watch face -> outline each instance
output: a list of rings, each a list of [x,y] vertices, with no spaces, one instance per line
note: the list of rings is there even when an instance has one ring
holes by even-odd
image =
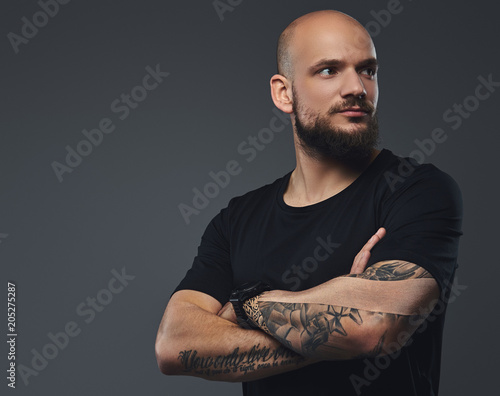
[[[267,291],[271,290],[269,285],[261,281],[257,281],[255,282],[251,282],[243,284],[243,285],[235,290],[240,292],[241,298],[247,299],[255,296],[265,291]]]

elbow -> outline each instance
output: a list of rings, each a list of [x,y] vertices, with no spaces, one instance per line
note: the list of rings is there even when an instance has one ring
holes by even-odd
[[[160,372],[166,375],[179,375],[180,371],[179,362],[177,358],[172,352],[172,348],[168,347],[167,343],[160,339],[157,339],[155,346],[155,352],[157,364]]]
[[[394,354],[399,352],[409,341],[415,329],[408,326],[384,326],[386,327],[375,329],[370,329],[370,331],[366,332],[360,341],[359,346],[362,355],[369,357],[373,357]]]
[[[156,358],[158,367],[161,373],[165,375],[175,375],[175,372],[174,367],[172,363],[169,359],[164,357],[161,353],[156,352]]]
[[[380,337],[378,335],[374,336],[373,334],[365,334],[367,335],[358,341],[357,345],[357,349],[354,357],[364,356],[363,357],[371,358],[379,356],[393,353],[399,350],[401,347],[399,344],[395,345],[392,341],[387,339],[387,334],[383,333]],[[389,352],[388,347],[390,350]]]

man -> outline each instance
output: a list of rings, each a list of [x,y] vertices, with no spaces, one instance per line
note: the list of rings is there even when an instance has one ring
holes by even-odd
[[[275,105],[292,118],[297,165],[294,170],[273,183],[234,199],[214,218],[205,231],[193,266],[172,296],[159,329],[156,345],[157,360],[161,371],[170,375],[191,375],[213,380],[243,382],[244,395],[434,395],[438,393],[442,329],[447,298],[454,274],[461,226],[461,199],[459,189],[451,178],[431,165],[420,165],[409,159],[399,158],[387,150],[376,150],[378,131],[376,112],[378,96],[376,52],[370,36],[356,20],[337,11],[319,11],[302,16],[290,24],[281,35],[278,44],[278,73],[271,78],[271,93]]]

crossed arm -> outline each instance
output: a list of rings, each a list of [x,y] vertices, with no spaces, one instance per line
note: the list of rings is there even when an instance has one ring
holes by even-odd
[[[259,330],[244,330],[236,324],[217,315],[221,307],[220,303],[209,295],[189,290],[180,290],[173,295],[167,307],[159,329],[156,344],[156,355],[160,370],[166,375],[186,375],[221,381],[249,381],[289,371],[313,363],[314,359],[307,359],[287,348],[274,338]]]
[[[246,302],[244,307],[249,317],[265,332],[302,356],[318,359],[331,360],[370,357],[394,352],[403,345],[434,307],[438,297],[438,285],[429,273],[417,265],[403,261],[391,260],[374,264],[361,274],[353,274],[333,279],[315,288],[300,292],[270,291],[251,299]]]
[[[247,302],[246,309],[249,315],[262,330],[246,330],[238,327],[231,304],[226,304],[222,309],[219,302],[206,294],[185,290],[175,293],[168,305],[161,323],[156,342],[156,353],[159,367],[164,374],[199,376],[208,379],[226,381],[250,381],[296,369],[323,360],[351,359],[394,352],[394,346],[400,348],[432,309],[438,297],[438,286],[429,273],[415,264],[394,260],[376,263],[365,271],[371,249],[386,233],[382,228],[370,240],[357,255],[349,275],[333,279],[314,288],[300,292],[273,291],[265,293]]]

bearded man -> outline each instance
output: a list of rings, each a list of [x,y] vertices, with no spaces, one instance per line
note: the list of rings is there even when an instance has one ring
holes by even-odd
[[[377,102],[378,98],[377,59],[374,45],[368,33],[356,20],[338,11],[327,10],[307,14],[292,22],[280,35],[277,53],[278,72],[270,80],[272,98],[276,107],[291,116],[296,157],[295,169],[272,183],[233,199],[208,225],[191,268],[172,295],[161,323],[156,342],[156,355],[161,372],[170,375],[189,375],[214,380],[243,382],[243,395],[438,395],[442,335],[445,311],[457,263],[458,240],[461,234],[462,207],[460,190],[452,178],[432,165],[397,156],[387,149],[378,150]]]

